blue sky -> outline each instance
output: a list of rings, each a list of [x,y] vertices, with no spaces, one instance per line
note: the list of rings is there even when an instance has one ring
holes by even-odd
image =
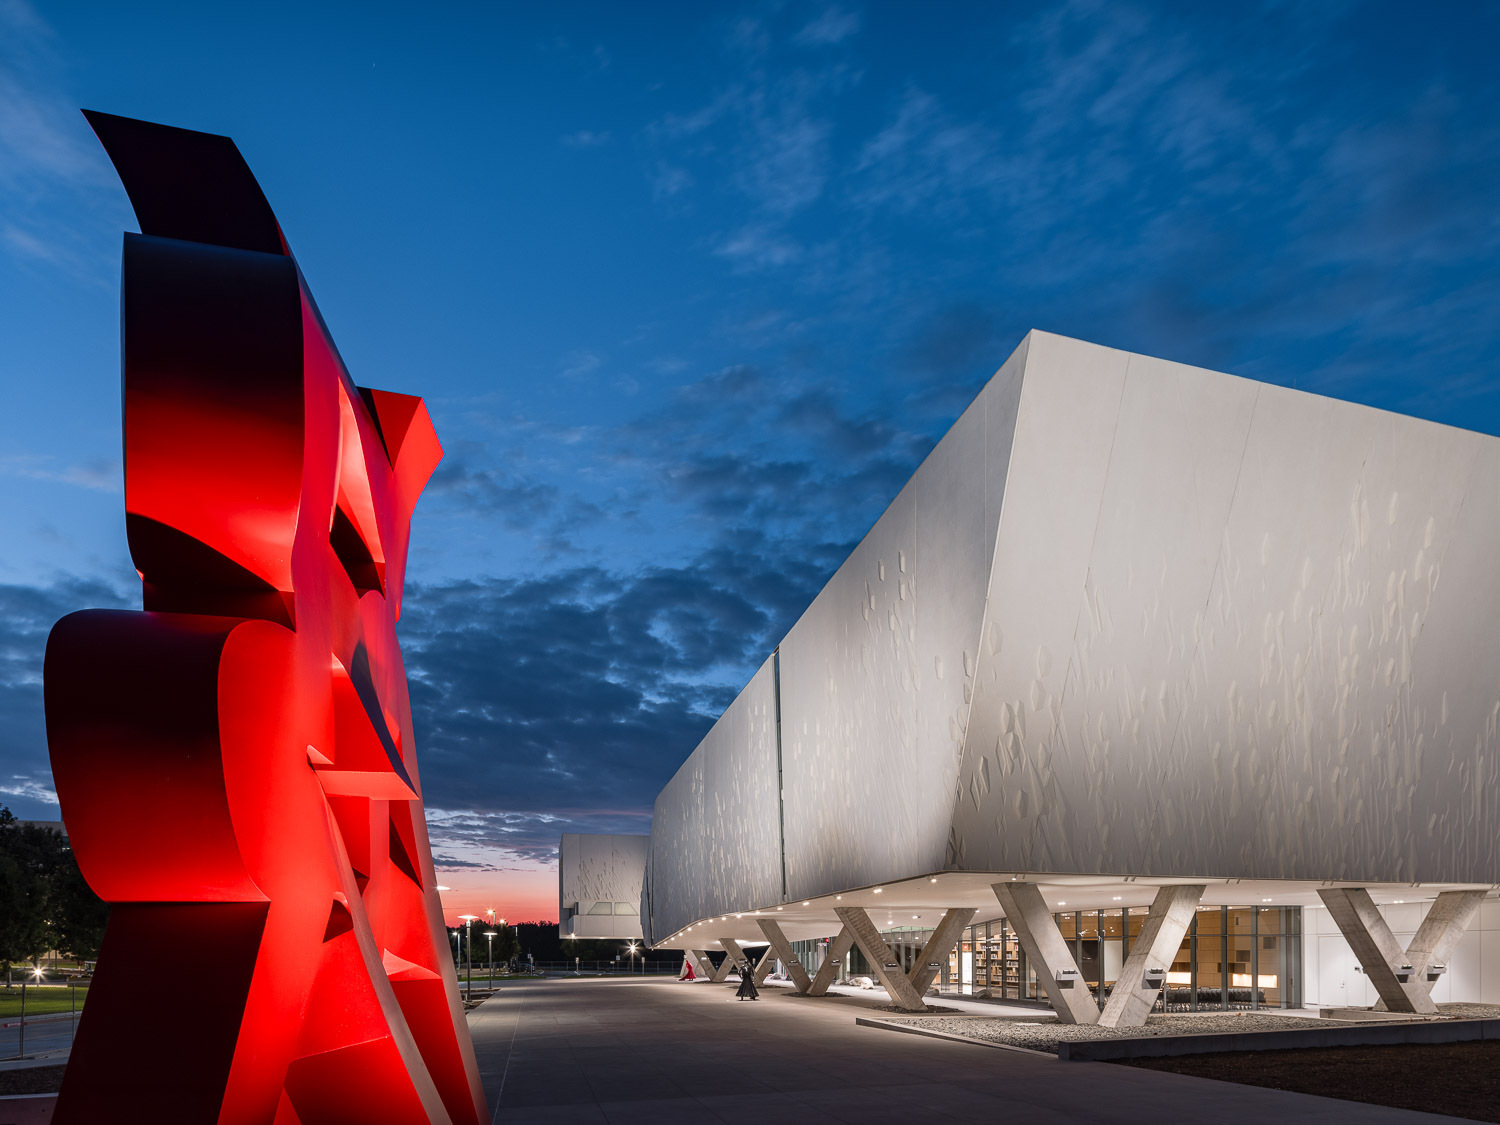
[[[559,830],[644,830],[653,795],[990,373],[1033,327],[1500,433],[1500,93],[1492,58],[1500,7],[1478,4],[801,4],[723,5],[37,4],[0,0],[0,681],[0,799],[24,815],[53,816],[40,706],[40,646],[58,614],[137,598],[123,540],[118,417],[119,232],[135,227],[123,192],[80,116],[81,106],[232,135],[261,180],[357,381],[426,397],[449,455],[416,518],[405,635],[425,783],[442,854],[505,874],[545,867]]]

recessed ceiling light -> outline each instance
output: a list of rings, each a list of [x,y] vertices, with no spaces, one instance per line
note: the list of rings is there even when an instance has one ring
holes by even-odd
[[[878,894],[882,893],[882,888],[875,888],[873,893]]]
[[[1113,901],[1121,901],[1122,897],[1123,896],[1113,896]]]
[[[1058,901],[1057,905],[1062,906],[1066,905],[1066,901]]]
[[[802,905],[805,906],[809,906],[811,905],[810,901],[804,901]]]

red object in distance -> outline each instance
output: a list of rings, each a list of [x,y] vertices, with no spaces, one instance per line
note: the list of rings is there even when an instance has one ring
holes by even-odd
[[[442,453],[422,399],[354,386],[265,199],[232,140],[103,114],[86,113],[131,196],[143,233],[125,235],[122,314],[127,536],[143,587],[144,612],[85,611],[63,618],[49,636],[44,675],[48,738],[56,786],[73,849],[89,883],[112,907],[95,982],[77,1033],[54,1122],[335,1123],[479,1122],[488,1118],[444,928],[423,813],[406,678],[396,635],[412,511]]]

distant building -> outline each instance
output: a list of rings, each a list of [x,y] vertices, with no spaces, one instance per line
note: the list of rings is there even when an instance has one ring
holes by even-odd
[[[979,394],[656,799],[642,898],[644,934],[653,947],[701,951],[761,944],[814,970],[827,958],[878,976],[906,1007],[933,982],[967,993],[1050,1001],[1065,1020],[1139,1023],[1152,1003],[1188,1009],[1385,1003],[1396,1010],[1430,1010],[1436,1000],[1500,1001],[1500,751],[1500,439],[1318,396],[1033,331]],[[586,845],[563,843],[564,875]]]
[[[640,893],[651,839],[647,835],[565,834],[561,837],[559,871],[559,931],[564,938],[643,938]]]

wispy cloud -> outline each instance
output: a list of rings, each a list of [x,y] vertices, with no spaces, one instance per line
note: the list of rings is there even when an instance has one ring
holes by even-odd
[[[58,466],[55,458],[45,455],[30,455],[13,454],[0,457],[0,475],[55,482],[103,492],[121,492],[123,465],[116,459],[100,458],[82,464]]]
[[[834,45],[844,41],[857,33],[860,27],[860,19],[856,13],[831,6],[815,19],[804,26],[794,35],[793,40],[798,46],[811,47]]]
[[[86,247],[107,228],[113,232],[129,224],[129,216],[102,152],[94,145],[77,108],[62,90],[54,33],[27,0],[5,0],[0,5],[0,210],[7,216],[0,249],[25,268],[52,267],[99,284],[106,284],[114,270],[102,260],[96,260]],[[53,203],[60,194],[70,196],[78,205],[69,211],[75,218],[63,223]]]

